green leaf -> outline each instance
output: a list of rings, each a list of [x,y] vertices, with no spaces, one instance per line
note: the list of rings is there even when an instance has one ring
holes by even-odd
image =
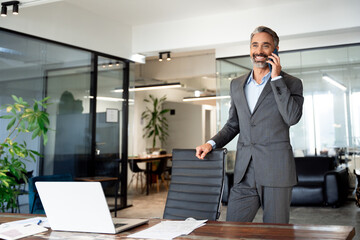
[[[44,138],[43,144],[46,145],[48,141],[48,136],[47,135],[43,135],[43,140]]]
[[[33,150],[30,150],[30,152],[38,156],[40,156],[42,155],[38,152]]]
[[[15,124],[16,118],[13,118],[9,123],[7,126],[7,130],[8,130]]]
[[[161,115],[166,113],[170,111],[170,109],[165,109],[160,112]]]
[[[45,129],[45,127],[44,123],[42,119],[38,118],[37,120],[38,126],[40,129],[41,130]]]
[[[11,95],[15,102],[20,102],[18,98],[14,95]]]
[[[2,115],[4,116],[0,116],[0,118],[6,119],[10,119],[14,117],[13,115]]]
[[[20,126],[22,129],[26,129],[25,123],[22,119],[20,122]]]
[[[45,102],[51,98],[49,97],[47,97],[43,99],[39,102]]]
[[[34,111],[37,112],[39,111],[38,107],[38,103],[37,105],[36,101],[33,107]]]
[[[38,136],[41,130],[38,126],[33,132],[32,135],[32,139],[33,139],[37,136]]]
[[[43,122],[47,124],[45,125],[50,125],[50,122],[48,117],[47,114],[42,114],[39,116],[40,120],[41,118]]]

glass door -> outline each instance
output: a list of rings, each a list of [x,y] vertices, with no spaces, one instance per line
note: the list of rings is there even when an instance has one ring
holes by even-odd
[[[88,171],[91,147],[90,121],[91,117],[89,105],[90,103],[89,99],[91,71],[90,64],[90,54],[85,55],[85,60],[76,65],[68,66],[63,66],[46,71],[46,91],[51,103],[47,109],[50,121],[50,130],[48,133],[48,143],[44,148],[43,175],[62,174],[71,174],[72,178],[88,176]]]
[[[124,73],[124,64],[113,59],[102,57],[98,57],[97,73],[96,108],[95,151],[95,165],[94,172],[95,176],[118,177],[121,154],[121,137],[122,115],[123,111],[122,107],[123,101],[123,94],[122,90]],[[109,182],[102,184],[107,195],[114,195],[115,191],[115,182]]]

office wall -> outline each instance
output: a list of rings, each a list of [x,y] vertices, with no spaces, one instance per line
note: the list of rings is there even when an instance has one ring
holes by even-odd
[[[131,47],[132,31],[130,26],[123,25],[108,18],[97,16],[96,13],[89,12],[69,3],[60,1],[41,5],[37,5],[32,7],[20,8],[21,13],[17,16],[9,16],[5,18],[1,18],[0,27],[39,37],[48,39],[108,54],[129,59],[131,58]]]
[[[187,96],[187,92],[181,90],[175,89],[167,89],[166,91],[162,90],[144,91],[135,92],[135,100],[133,130],[128,135],[132,135],[134,140],[133,149],[129,149],[129,152],[133,152],[133,155],[141,154],[146,151],[146,148],[151,148],[152,144],[151,140],[143,137],[143,127],[145,126],[145,122],[141,120],[141,115],[148,105],[143,101],[144,98],[148,98],[149,94],[151,94],[156,97],[160,98],[166,95],[168,101],[182,101],[183,97]],[[158,147],[162,146],[159,142]]]
[[[204,131],[205,131],[203,122],[204,120],[204,116],[203,107],[200,105],[196,105],[188,103],[176,102],[167,102],[163,105],[165,109],[166,108],[174,110],[176,114],[172,115],[168,114],[167,116],[169,125],[169,136],[164,147],[168,151],[166,152],[170,152],[175,148],[194,148],[204,142]]]

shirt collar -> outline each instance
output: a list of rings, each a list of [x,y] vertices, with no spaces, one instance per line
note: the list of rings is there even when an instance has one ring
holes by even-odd
[[[269,71],[270,72],[266,74],[263,78],[261,84],[257,84],[254,79],[253,76],[253,70],[252,70],[250,75],[246,83],[247,84],[248,84],[252,81],[253,81],[258,85],[262,85],[266,83],[270,78],[271,76],[271,72]]]

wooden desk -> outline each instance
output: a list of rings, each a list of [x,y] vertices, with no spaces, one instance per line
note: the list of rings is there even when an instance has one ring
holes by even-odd
[[[317,225],[303,225],[281,224],[244,223],[224,222],[209,221],[206,225],[197,229],[187,236],[182,236],[175,239],[179,239],[232,239],[287,239],[322,239],[342,239],[351,240],[355,235],[355,230],[353,226]],[[23,239],[31,240],[38,239],[50,239],[52,238],[61,239],[126,239],[129,234],[148,228],[148,227],[158,223],[163,220],[157,219],[151,219],[149,223],[115,235],[105,234],[85,233],[50,231],[32,236]],[[0,213],[0,223],[8,222],[36,216],[37,215],[23,214]]]
[[[76,178],[73,180],[78,181],[95,182],[103,182],[114,181],[116,182],[115,191],[115,199],[114,214],[116,218],[117,216],[117,210],[119,210],[117,206],[118,198],[119,181],[117,177],[112,177],[100,176],[97,176],[93,177],[82,177]]]
[[[172,158],[172,154],[162,154],[160,155],[149,155],[145,157],[128,157],[128,160],[132,160],[136,162],[136,163],[145,162],[146,164],[146,172],[150,174],[146,174],[146,195],[149,195],[149,191],[151,182],[151,177],[152,163],[156,161],[163,160],[171,160]]]

